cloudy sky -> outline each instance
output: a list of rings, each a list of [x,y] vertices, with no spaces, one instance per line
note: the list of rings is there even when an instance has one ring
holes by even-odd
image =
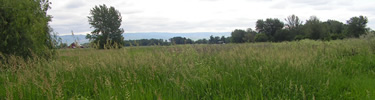
[[[115,7],[122,14],[123,20],[121,27],[125,29],[125,33],[148,32],[174,32],[178,33],[191,32],[230,32],[237,29],[255,28],[255,22],[259,19],[274,18],[278,18],[283,21],[288,16],[294,14],[298,16],[303,20],[307,20],[312,15],[316,16],[322,20],[332,19],[340,21],[344,23],[352,17],[362,15],[367,16],[369,20],[368,27],[375,29],[375,0],[50,0],[52,3],[52,9],[47,12],[54,17],[50,25],[61,35],[70,35],[72,30],[76,34],[86,34],[93,30],[88,23],[88,17],[91,9],[96,5],[104,4]]]

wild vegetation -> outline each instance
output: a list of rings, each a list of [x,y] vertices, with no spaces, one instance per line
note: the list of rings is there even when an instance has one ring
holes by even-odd
[[[203,39],[195,41],[182,37],[175,37],[167,41],[155,39],[136,41],[124,41],[121,34],[125,31],[120,27],[122,21],[120,12],[112,7],[108,8],[104,5],[95,6],[91,11],[89,18],[89,22],[95,30],[87,38],[91,39],[92,46],[105,50],[91,49],[61,49],[54,53],[54,48],[66,46],[68,44],[59,44],[53,37],[54,33],[48,24],[52,17],[46,13],[51,3],[47,0],[0,0],[0,99],[105,99],[235,99],[356,99],[375,99],[375,41],[374,32],[367,28],[367,18],[363,16],[353,17],[346,24],[333,20],[323,22],[313,15],[305,24],[295,15],[287,17],[285,25],[280,19],[271,18],[256,21],[256,30],[249,29],[245,30],[237,29],[231,33],[231,37],[217,37],[211,36],[209,40]],[[120,48],[127,43],[129,44],[127,48]],[[138,47],[142,44],[150,47]]]
[[[285,18],[285,23],[279,19],[275,18],[268,18],[265,20],[260,19],[256,23],[256,30],[249,28],[245,30],[241,29],[236,29],[232,32],[230,37],[210,36],[210,39],[200,39],[195,41],[188,38],[182,37],[173,37],[168,41],[160,39],[152,39],[130,40],[126,40],[124,46],[135,46],[133,45],[142,46],[151,46],[157,44],[163,45],[180,44],[212,44],[235,43],[242,43],[265,42],[273,42],[294,41],[304,39],[321,40],[326,41],[342,39],[349,38],[358,38],[361,36],[374,31],[367,27],[368,19],[364,16],[356,16],[349,19],[346,24],[335,20],[330,19],[326,21],[321,21],[317,16],[312,16],[304,23],[297,15],[292,15]]]
[[[8,64],[0,64],[2,69],[0,73],[0,99],[254,99],[371,99],[375,99],[375,54],[375,41],[373,37],[368,39],[350,39],[327,41],[304,40],[292,42],[268,43],[256,43],[209,45],[185,45],[165,46],[131,47],[107,50],[87,49],[78,49],[74,50],[68,49],[59,50],[57,59],[49,61],[43,59],[33,58],[40,61],[29,61],[16,57],[9,59]]]
[[[0,54],[5,55],[2,57],[0,57],[0,61],[1,61],[10,55],[20,56],[26,59],[34,55],[42,57],[42,56],[47,58],[52,56],[53,52],[52,47],[53,49],[53,43],[52,30],[49,26],[49,22],[51,21],[52,16],[47,15],[47,10],[50,9],[50,2],[47,0],[0,0]]]

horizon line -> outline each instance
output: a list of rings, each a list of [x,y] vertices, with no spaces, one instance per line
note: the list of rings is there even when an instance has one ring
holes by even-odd
[[[155,34],[159,33],[172,34],[190,34],[205,33],[232,33],[230,32],[128,32],[130,33],[125,32],[121,34],[136,34],[151,33],[157,33]],[[76,32],[74,35],[85,35],[88,33],[86,32],[81,32],[77,34]],[[68,34],[57,34],[57,36],[62,36],[73,35],[70,33],[66,33]]]

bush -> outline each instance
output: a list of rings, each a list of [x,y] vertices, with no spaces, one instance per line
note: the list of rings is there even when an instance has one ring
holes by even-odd
[[[50,57],[53,53],[52,47],[53,49],[52,39],[50,33],[51,29],[47,23],[51,20],[51,16],[47,15],[46,13],[49,8],[49,2],[42,0],[0,0],[0,53],[4,55],[3,59],[11,55],[18,56],[25,58],[32,57],[30,56]]]
[[[263,33],[260,33],[255,36],[255,41],[258,42],[267,42],[268,40],[268,39],[267,35]]]

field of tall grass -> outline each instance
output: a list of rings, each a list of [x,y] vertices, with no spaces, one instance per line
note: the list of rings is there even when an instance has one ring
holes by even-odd
[[[0,79],[0,99],[100,99],[104,100],[113,99],[186,99],[301,99],[340,99],[357,99],[362,100],[375,99],[375,41],[363,39],[346,39],[326,42],[322,41],[304,40],[293,42],[271,43],[227,44],[221,45],[185,45],[141,47],[128,47],[120,49],[110,50],[82,49],[72,49],[58,50],[58,56],[51,60],[39,59],[35,56],[34,61],[14,57],[8,60],[8,64],[1,64]]]

